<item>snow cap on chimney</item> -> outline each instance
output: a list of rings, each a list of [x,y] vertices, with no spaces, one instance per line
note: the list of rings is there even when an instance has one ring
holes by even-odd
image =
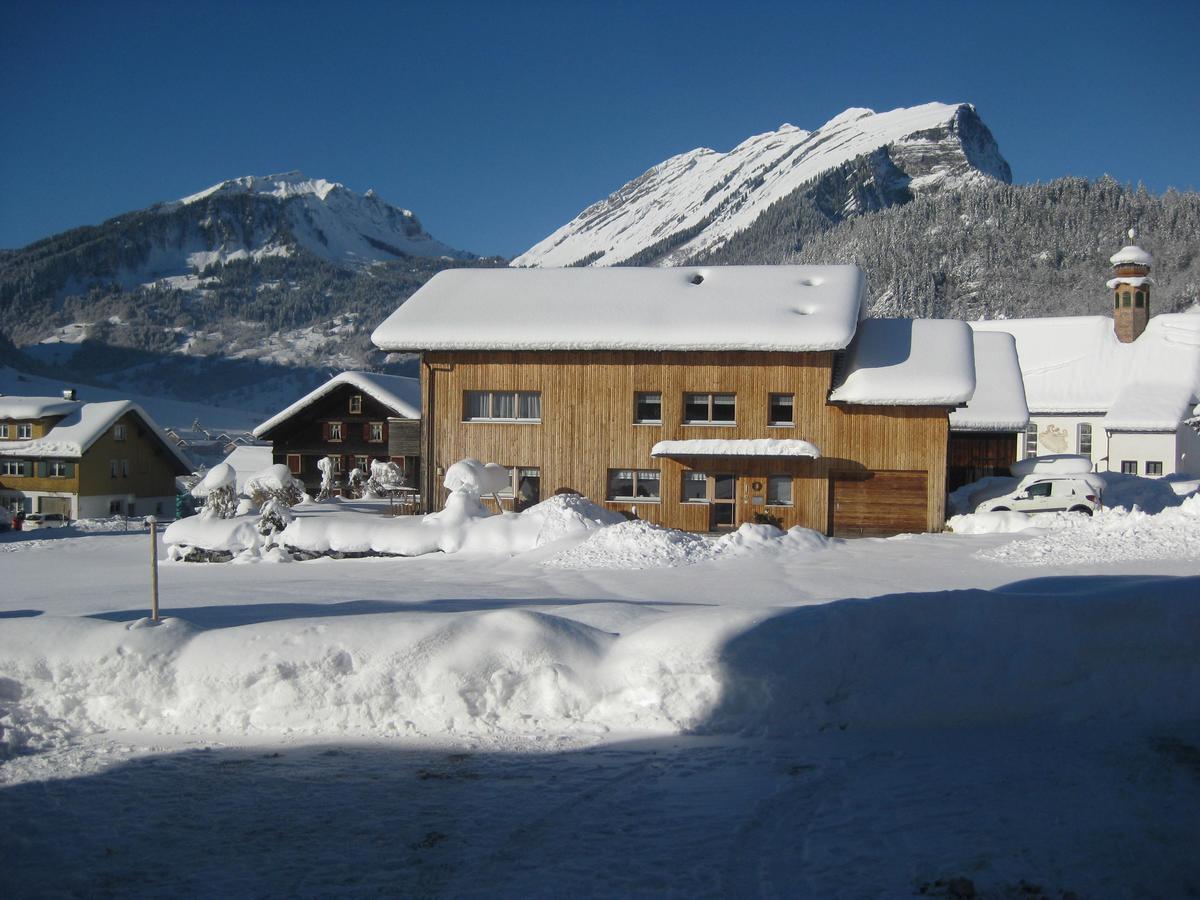
[[[76,390],[72,388],[70,389],[62,389],[62,396],[64,400],[72,401],[76,400]]]

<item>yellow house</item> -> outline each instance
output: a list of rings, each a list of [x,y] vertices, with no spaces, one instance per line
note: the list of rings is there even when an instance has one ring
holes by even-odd
[[[0,396],[0,504],[15,512],[59,514],[72,519],[121,515],[141,515],[174,513],[175,477],[191,472],[191,462],[165,439],[163,431],[140,406],[129,401],[80,402],[68,391],[61,397]]]

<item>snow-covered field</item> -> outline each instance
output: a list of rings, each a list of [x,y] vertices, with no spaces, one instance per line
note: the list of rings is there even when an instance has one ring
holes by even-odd
[[[1186,500],[1154,516],[1109,509],[1092,519],[1049,516],[1000,533],[925,535],[845,542],[752,529],[716,542],[626,522],[555,535],[499,523],[516,555],[486,541],[410,558],[329,559],[244,565],[170,563],[158,547],[164,624],[148,628],[149,536],[110,525],[0,536],[0,723],[10,755],[0,763],[0,865],[6,895],[263,894],[897,896],[1184,896],[1200,887],[1195,850],[1200,831],[1200,500]],[[351,521],[377,536],[381,505],[321,504],[296,521]]]

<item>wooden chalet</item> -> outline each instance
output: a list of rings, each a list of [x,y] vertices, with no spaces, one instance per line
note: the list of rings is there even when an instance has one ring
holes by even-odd
[[[445,497],[439,474],[464,456],[501,463],[512,471],[506,506],[519,509],[557,492],[574,491],[651,522],[698,532],[717,531],[756,521],[803,526],[842,536],[940,530],[944,520],[949,413],[970,398],[974,389],[972,333],[963,322],[931,320],[860,320],[864,294],[863,273],[851,265],[669,269],[614,268],[449,270],[435,276],[375,331],[373,341],[388,351],[421,351],[425,508],[439,509]]]
[[[257,439],[271,442],[273,463],[287,465],[293,475],[304,482],[307,491],[316,495],[322,481],[318,460],[329,457],[333,464],[336,491],[343,489],[346,477],[355,467],[368,474],[371,461],[390,460],[403,468],[407,485],[418,485],[421,471],[420,386],[416,378],[353,371],[341,373],[258,426],[253,433]]]
[[[0,504],[15,512],[61,515],[66,519],[97,518],[112,515],[174,514],[175,477],[191,473],[192,464],[141,407],[129,401],[81,402],[68,390],[63,397],[0,396]]]

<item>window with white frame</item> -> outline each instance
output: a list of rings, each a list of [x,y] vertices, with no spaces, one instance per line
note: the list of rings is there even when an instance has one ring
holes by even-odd
[[[1145,464],[1145,476],[1161,476],[1163,473],[1163,463],[1160,461],[1147,461]]]
[[[114,478],[118,477],[119,467],[119,461],[115,459],[110,459],[109,462],[110,474],[110,478]]]
[[[731,425],[735,424],[735,413],[736,401],[734,393],[686,393],[684,397],[684,424],[710,424]]]
[[[1025,433],[1025,458],[1037,457],[1038,447],[1038,429],[1036,423],[1030,422],[1027,426]]]
[[[129,459],[121,459],[121,475],[125,478],[129,477],[130,471]]]
[[[9,424],[0,424],[0,439],[8,439],[10,435],[9,430]]]
[[[22,460],[3,460],[0,464],[0,475],[12,477],[26,477],[28,474],[28,465],[26,461]]]
[[[343,423],[339,422],[330,422],[326,424],[327,434],[327,440],[335,442],[339,442],[344,440],[344,436]]]
[[[17,439],[32,439],[32,425],[29,423],[21,423],[16,426]]]
[[[656,470],[641,470],[609,469],[608,474],[607,500],[615,501],[659,502],[660,497],[660,472]]]
[[[369,424],[369,434],[368,441],[378,443],[384,441],[384,423],[380,422],[373,422]]]
[[[65,478],[71,476],[71,464],[67,462],[59,460],[53,460],[48,462],[48,477],[55,478]]]
[[[708,477],[704,472],[684,471],[682,476],[681,501],[687,503],[702,503],[708,501],[708,493],[707,489]]]
[[[353,415],[361,414],[363,400],[362,395],[356,395],[351,396],[349,399],[349,413]]]
[[[469,422],[541,422],[541,392],[525,391],[473,391],[464,391],[463,406],[463,420]]]
[[[634,422],[638,424],[661,424],[662,418],[662,392],[636,392],[635,399]]]
[[[1092,427],[1090,423],[1080,423],[1077,427],[1077,454],[1090,456],[1092,452]]]
[[[772,506],[791,506],[793,502],[793,482],[791,476],[785,475],[769,475],[767,481],[766,504]]]
[[[124,424],[116,424],[113,428],[113,439],[116,441],[125,441],[127,438],[127,426]]]

